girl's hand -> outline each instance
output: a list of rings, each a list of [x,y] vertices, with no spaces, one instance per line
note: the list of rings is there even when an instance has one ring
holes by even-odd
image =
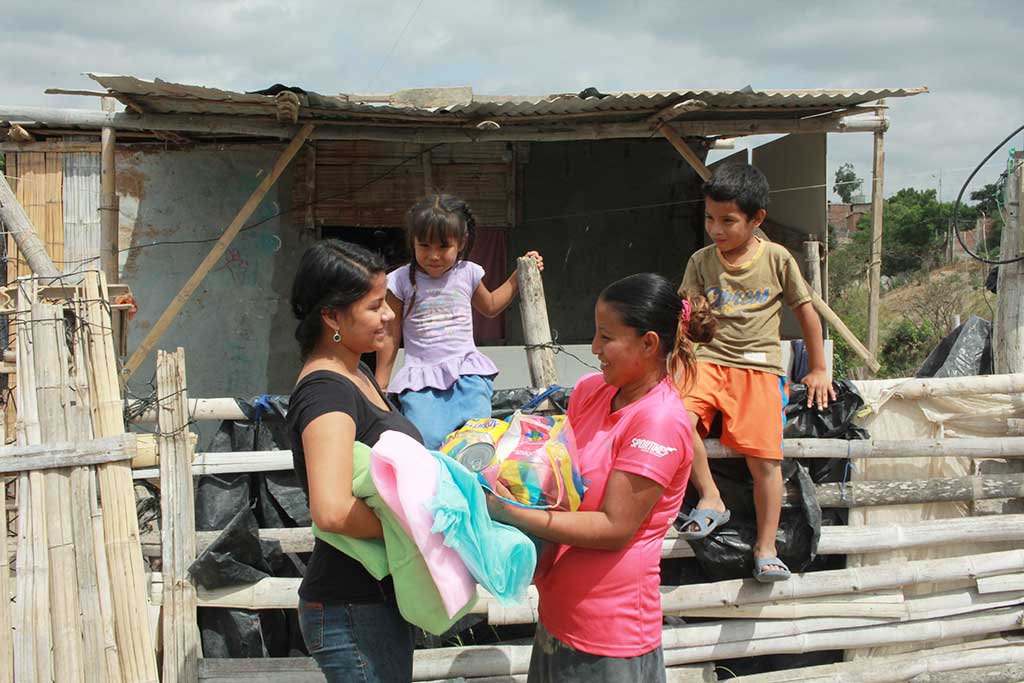
[[[532,258],[537,264],[539,271],[543,272],[544,268],[544,264],[542,256],[536,251],[529,251],[524,254],[524,258]]]

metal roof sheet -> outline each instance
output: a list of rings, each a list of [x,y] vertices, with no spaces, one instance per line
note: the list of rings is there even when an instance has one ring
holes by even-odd
[[[607,120],[610,115],[621,114],[624,120],[637,119],[685,100],[702,100],[708,107],[685,117],[711,118],[729,112],[751,118],[808,115],[870,103],[880,99],[912,96],[928,91],[925,87],[890,89],[886,88],[855,90],[822,89],[810,90],[722,90],[718,89],[612,93],[604,96],[581,97],[572,93],[532,97],[519,96],[499,97],[476,96],[467,88],[436,89],[433,100],[441,99],[437,106],[397,105],[409,91],[401,91],[392,95],[389,103],[370,103],[358,100],[361,96],[343,95],[331,96],[282,86],[299,96],[303,119],[366,119],[397,118],[415,126],[416,120],[435,124],[463,122],[489,117],[565,117],[586,119],[590,113]],[[266,94],[235,92],[214,88],[174,83],[156,79],[149,81],[130,76],[87,74],[113,94],[150,113],[227,114],[247,116],[274,115],[278,105],[276,96]],[[450,93],[452,100],[443,100]]]

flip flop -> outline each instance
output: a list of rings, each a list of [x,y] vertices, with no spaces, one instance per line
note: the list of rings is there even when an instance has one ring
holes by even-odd
[[[705,538],[718,528],[730,520],[731,514],[729,510],[722,512],[709,509],[695,509],[677,519],[676,525],[679,530],[679,537],[687,541],[699,540]],[[690,524],[698,524],[698,531],[686,531]]]
[[[762,583],[770,583],[783,581],[787,580],[791,577],[791,573],[786,564],[777,557],[769,557],[765,558],[755,558],[755,568],[752,576],[758,581]],[[764,569],[770,565],[775,565],[783,567],[783,569]]]

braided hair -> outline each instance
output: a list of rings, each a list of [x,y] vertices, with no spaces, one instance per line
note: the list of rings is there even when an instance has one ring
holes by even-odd
[[[417,294],[416,277],[418,266],[416,259],[415,248],[417,241],[427,243],[438,241],[444,246],[454,243],[464,245],[457,256],[459,260],[465,259],[471,251],[476,234],[476,221],[466,201],[452,195],[439,193],[433,193],[423,198],[409,209],[406,218],[406,244],[410,254],[409,275],[412,295],[404,307],[404,312],[411,311]]]

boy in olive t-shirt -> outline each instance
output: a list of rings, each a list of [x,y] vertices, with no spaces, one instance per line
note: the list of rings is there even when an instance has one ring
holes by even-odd
[[[748,164],[721,165],[702,189],[705,201],[705,229],[715,244],[697,251],[688,261],[679,294],[697,290],[706,297],[719,324],[713,340],[697,349],[697,376],[684,402],[694,426],[694,459],[690,476],[701,497],[695,509],[683,519],[682,536],[689,540],[703,538],[730,518],[710,471],[701,436],[706,436],[716,414],[722,413],[722,444],[743,454],[752,476],[757,517],[757,540],[754,546],[754,577],[763,582],[786,580],[791,572],[777,556],[775,543],[783,494],[781,470],[784,409],[789,399],[785,371],[781,365],[780,336],[781,309],[784,303],[791,308],[799,321],[807,349],[810,371],[801,381],[807,387],[808,405],[827,406],[828,400],[835,397],[825,365],[821,326],[797,263],[785,248],[758,237],[755,233],[765,218],[769,189],[763,173]]]

